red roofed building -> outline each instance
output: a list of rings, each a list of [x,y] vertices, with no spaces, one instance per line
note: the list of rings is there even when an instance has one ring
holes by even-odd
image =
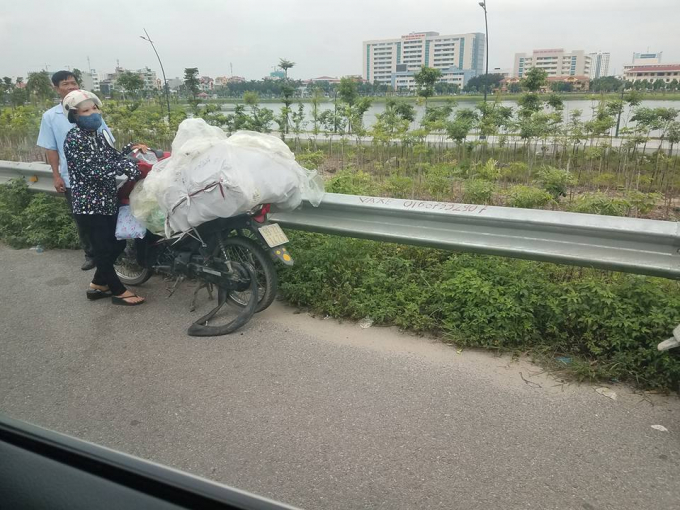
[[[558,82],[570,84],[572,85],[571,91],[588,91],[590,84],[590,78],[586,76],[548,76],[546,85],[540,88],[540,92],[546,93],[551,91],[551,84]],[[502,93],[503,92],[507,92],[509,88],[509,85],[516,83],[521,83],[522,78],[516,77],[510,77],[502,79],[500,83]]]
[[[554,77],[550,76],[547,79],[548,85],[549,86],[545,88],[548,89],[551,83],[560,82],[570,84],[572,85],[572,90],[576,92],[577,91],[588,91],[590,86],[590,78],[586,76],[568,76]]]
[[[320,76],[322,77],[314,78],[310,79],[309,81],[313,83],[320,82],[336,83],[340,83],[340,79],[336,77],[324,76]]]
[[[655,65],[635,66],[626,66],[624,69],[624,79],[632,82],[646,80],[650,82],[653,82],[660,79],[669,84],[674,79],[680,81],[680,64],[653,64]]]

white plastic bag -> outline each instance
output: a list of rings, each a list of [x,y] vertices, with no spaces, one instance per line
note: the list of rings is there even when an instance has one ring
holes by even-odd
[[[130,194],[130,209],[133,216],[150,231],[156,234],[161,234],[164,232],[165,218],[165,214],[160,207],[156,198],[149,190],[146,179],[137,182],[134,188]]]
[[[227,138],[225,133],[199,118],[182,121],[172,145],[173,153],[171,157],[156,164],[146,177],[144,187],[138,192],[130,195],[134,215],[153,232],[158,232],[158,210],[163,211],[165,236],[186,231],[210,220],[243,214],[261,204],[271,204],[278,210],[291,210],[299,206],[303,198],[317,207],[323,196],[323,181],[316,173],[301,167],[287,145],[277,137],[250,131],[240,131]]]
[[[116,239],[120,240],[140,238],[144,237],[146,233],[146,227],[139,222],[132,214],[130,205],[124,205],[119,208],[115,233]]]

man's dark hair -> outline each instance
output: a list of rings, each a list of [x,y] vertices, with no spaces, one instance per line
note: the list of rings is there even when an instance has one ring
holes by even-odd
[[[66,80],[71,77],[76,78],[76,77],[73,72],[68,71],[64,70],[62,70],[57,72],[52,75],[51,80],[54,86],[57,88],[60,82]]]

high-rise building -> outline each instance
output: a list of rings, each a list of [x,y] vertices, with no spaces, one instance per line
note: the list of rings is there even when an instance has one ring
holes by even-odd
[[[598,52],[588,54],[591,60],[590,69],[590,73],[589,77],[592,79],[597,79],[609,75],[610,52]]]
[[[542,49],[540,50],[534,50],[531,55],[524,53],[516,53],[513,71],[513,76],[521,78],[530,68],[537,67],[545,70],[549,77],[572,76],[582,76],[589,77],[591,72],[591,58],[582,50],[574,50],[566,53],[564,49]]]
[[[485,39],[483,33],[473,33],[453,35],[441,35],[437,32],[417,32],[394,39],[363,41],[363,59],[362,76],[365,81],[391,84],[393,80],[393,73],[417,72],[422,66],[444,70],[448,70],[454,67],[460,70],[472,70],[474,75],[480,75],[484,73]]]
[[[81,77],[82,84],[80,83],[81,88],[90,91],[94,92],[100,90],[100,80],[98,75],[95,69],[91,69],[91,72],[82,72]]]

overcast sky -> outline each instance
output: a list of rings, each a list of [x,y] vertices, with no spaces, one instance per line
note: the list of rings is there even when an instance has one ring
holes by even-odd
[[[120,0],[116,2],[21,0],[0,0],[0,76],[22,76],[47,68],[51,72],[69,66],[88,70],[87,56],[98,73],[112,72],[118,59],[122,67],[132,69],[148,66],[160,73],[160,68],[149,44],[139,38],[145,28],[149,31],[163,60],[168,79],[182,76],[184,67],[198,67],[201,75],[216,76],[229,75],[231,62],[234,74],[257,80],[268,74],[282,57],[297,62],[289,76],[304,79],[323,75],[338,76],[361,73],[363,40],[397,37],[414,31],[435,31],[443,34],[484,32],[483,12],[476,0],[225,0]],[[488,0],[490,48],[490,67],[512,68],[514,52],[529,52],[534,49],[557,48],[612,52],[611,72],[620,72],[635,51],[664,51],[664,62],[680,62],[680,0]]]

